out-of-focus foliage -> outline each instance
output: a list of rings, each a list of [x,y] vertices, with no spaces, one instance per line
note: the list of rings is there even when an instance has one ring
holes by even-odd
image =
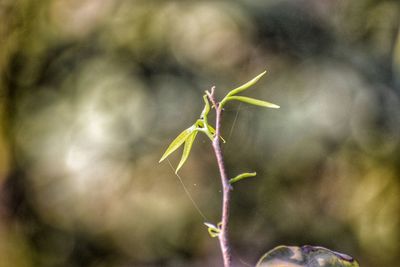
[[[397,265],[399,252],[400,210],[399,152],[400,124],[400,23],[399,4],[397,0],[323,1],[318,0],[284,1],[199,1],[57,0],[53,1],[1,0],[0,5],[0,267],[39,266],[219,266],[221,262],[217,244],[208,235],[202,221],[218,221],[220,194],[214,159],[208,146],[193,145],[191,157],[180,171],[182,181],[207,219],[199,215],[168,163],[157,164],[166,145],[196,118],[203,105],[198,100],[204,91],[215,85],[220,96],[266,68],[270,72],[248,96],[281,104],[278,113],[238,104],[226,107],[223,136],[227,140],[224,150],[231,177],[244,169],[256,170],[258,176],[235,185],[231,223],[234,257],[238,265],[254,264],[263,253],[280,244],[316,244],[351,254],[364,267]],[[180,158],[172,158],[171,162],[175,166]]]
[[[262,257],[257,264],[257,267],[360,267],[355,259],[350,256],[338,252],[332,251],[323,247],[305,245],[301,247],[291,246],[279,246],[266,253]]]

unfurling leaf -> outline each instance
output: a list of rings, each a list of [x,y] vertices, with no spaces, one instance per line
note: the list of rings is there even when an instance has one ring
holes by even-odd
[[[218,227],[210,223],[204,222],[204,224],[208,227],[208,231],[211,237],[218,237],[220,233],[221,229],[220,228],[220,224],[219,222]]]
[[[253,173],[244,173],[240,174],[233,178],[229,180],[229,183],[232,184],[241,180],[244,179],[251,177],[252,177],[256,176],[256,172],[251,172]]]
[[[186,139],[182,156],[180,161],[176,169],[175,173],[179,172],[178,171],[183,165],[187,159],[189,155],[194,141],[198,132],[199,131],[195,131],[191,133]]]
[[[171,143],[159,161],[160,162],[161,162],[172,153],[181,146],[194,130],[195,128],[196,127],[192,126],[190,127],[179,134]]]
[[[227,95],[228,96],[232,96],[237,94],[247,89],[256,83],[262,76],[266,74],[267,71],[265,71],[263,72],[248,82],[230,91]]]
[[[254,105],[271,108],[280,108],[280,106],[269,102],[252,98],[241,96],[231,96],[227,98],[227,101],[234,100],[240,101],[243,102]]]
[[[311,266],[320,267],[359,267],[359,265],[355,259],[351,256],[322,247],[305,245],[301,247],[293,246],[279,246],[271,250],[261,257],[261,258],[255,267],[307,267]]]

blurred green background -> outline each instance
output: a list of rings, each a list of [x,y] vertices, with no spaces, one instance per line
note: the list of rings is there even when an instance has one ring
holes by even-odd
[[[229,105],[224,115],[223,135],[228,141],[224,148],[227,164],[232,176],[244,171],[257,171],[258,177],[239,182],[233,193],[231,233],[235,266],[253,265],[264,252],[278,245],[320,245],[352,255],[365,267],[399,266],[400,237],[400,5],[398,1],[372,0],[208,1],[53,0],[0,0],[0,111],[1,123],[0,146],[0,267],[31,267],[221,266],[218,242],[209,237],[203,221],[167,162],[158,165],[158,160],[171,140],[197,118],[202,108],[202,93],[215,84],[220,96],[266,69],[270,72],[247,95],[280,104],[282,109],[273,110],[244,105]],[[190,194],[210,222],[216,223],[219,219],[221,193],[215,160],[208,140],[201,135],[180,174]],[[177,152],[170,161],[175,167],[180,157]]]

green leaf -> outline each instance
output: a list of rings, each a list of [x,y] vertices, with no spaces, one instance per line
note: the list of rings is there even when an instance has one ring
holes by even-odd
[[[219,227],[217,227],[214,225],[210,223],[204,222],[204,224],[208,227],[208,231],[211,237],[218,237],[220,233],[220,231],[221,231]]]
[[[210,132],[210,133],[214,135],[216,131],[215,128],[211,127],[213,126],[208,125],[208,129]]]
[[[210,110],[210,106],[207,95],[203,95],[203,99],[205,103],[205,106],[202,112],[200,117],[204,119],[206,119],[207,116]]]
[[[159,161],[160,162],[161,162],[172,153],[181,146],[194,130],[196,126],[192,126],[190,127],[179,134],[171,143]]]
[[[176,169],[175,173],[179,172],[178,171],[183,165],[187,159],[189,155],[194,141],[198,132],[199,131],[195,131],[191,133],[186,139],[182,156],[180,161]]]
[[[267,71],[265,71],[263,72],[248,82],[230,91],[227,95],[228,96],[232,96],[237,94],[247,89],[256,83],[262,76],[266,74]]]
[[[229,180],[229,183],[232,184],[241,180],[244,179],[251,177],[252,177],[256,176],[256,172],[251,172],[253,173],[244,173],[240,174],[233,178]]]
[[[208,129],[211,134],[214,135],[215,135],[216,131],[212,126],[208,125]],[[221,136],[219,136],[220,138],[223,142],[224,143],[226,143],[226,140]]]
[[[252,98],[241,96],[231,96],[227,98],[227,101],[235,100],[243,102],[254,105],[271,108],[280,108],[280,106],[269,102]]]

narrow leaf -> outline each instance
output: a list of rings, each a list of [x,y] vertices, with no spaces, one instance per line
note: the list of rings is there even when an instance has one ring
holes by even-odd
[[[256,83],[262,76],[266,74],[267,71],[265,71],[263,72],[251,80],[244,84],[239,87],[236,88],[230,91],[227,95],[228,96],[232,96],[237,94],[247,89]]]
[[[230,101],[231,100],[235,100],[243,102],[254,105],[271,108],[280,108],[280,106],[269,102],[252,98],[241,96],[231,96],[226,100]]]
[[[205,103],[205,106],[202,112],[200,117],[202,118],[206,118],[206,117],[208,114],[210,110],[210,106],[207,95],[203,95],[203,99]]]
[[[241,180],[244,179],[251,177],[252,177],[256,176],[256,172],[251,172],[253,173],[244,173],[240,174],[233,178],[229,180],[229,183],[232,184]]]
[[[195,131],[191,133],[186,139],[182,156],[180,161],[176,169],[175,173],[179,172],[178,171],[183,165],[187,159],[189,155],[194,141],[198,132],[199,131]]]
[[[210,133],[214,135],[216,131],[215,128],[211,127],[213,126],[208,125],[208,129],[210,132]]]
[[[190,135],[193,131],[196,128],[192,126],[180,133],[171,143],[161,158],[159,162],[161,162],[172,153],[181,146]]]
[[[212,127],[213,126],[208,125],[208,129],[212,135],[215,135],[216,130]],[[221,135],[220,138],[223,142],[224,143],[226,143],[226,141]]]

